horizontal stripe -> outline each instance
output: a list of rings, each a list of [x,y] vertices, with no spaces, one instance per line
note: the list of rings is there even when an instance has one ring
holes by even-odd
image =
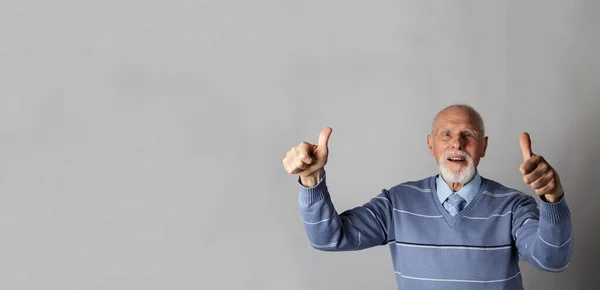
[[[512,249],[512,245],[487,246],[469,245],[461,245],[439,244],[427,244],[411,243],[395,241],[396,245],[399,246],[411,247],[420,248],[428,248],[451,249],[457,249],[480,250],[493,250]]]
[[[565,266],[558,268],[552,268],[544,265],[532,254],[531,256],[536,263],[543,269],[547,271],[555,272],[559,272],[565,270],[570,264],[570,260]]]
[[[434,216],[419,214],[407,211],[401,210],[394,208],[393,209],[393,210],[402,213],[404,213],[417,216],[429,218],[439,218],[443,217],[442,215]]]
[[[318,245],[311,242],[311,245],[317,248],[328,248],[337,246],[337,242],[332,243],[324,245]]]
[[[421,192],[426,192],[424,193],[432,192],[432,190],[428,188],[420,188],[416,186],[408,184],[399,184],[402,186],[411,188]]]
[[[524,225],[532,221],[537,221],[537,220],[530,218],[528,218],[521,224]],[[515,234],[515,238],[518,238],[519,233],[519,229],[520,230],[524,227],[519,227],[516,233]]]
[[[384,200],[391,204],[391,201],[386,198],[380,197],[373,197],[375,198]]]
[[[368,212],[376,219],[377,219],[377,218],[374,213],[368,206],[364,206],[365,210],[366,208]]]
[[[555,245],[551,244],[546,241],[540,236],[538,236],[542,242],[543,242],[548,245],[552,247],[559,248],[563,247],[564,246],[569,243],[569,240],[570,242],[572,238],[572,234],[567,241],[562,244],[557,246],[558,245]]]
[[[304,223],[309,225],[313,225],[328,221],[332,219],[335,215],[335,214],[330,217],[326,219],[315,222],[311,222],[305,221],[303,218],[303,221]]]
[[[474,280],[452,279],[430,278],[416,277],[403,275],[399,272],[394,272],[399,275],[403,278],[417,280],[428,281],[449,282],[453,282],[474,283],[489,283],[504,282],[515,278],[520,275],[520,272],[518,272],[513,276],[505,279],[489,280]]]
[[[513,192],[504,193],[500,194],[488,192],[489,191],[484,191],[483,194],[493,197],[503,197],[512,195],[516,194],[520,194],[520,192],[513,191]]]
[[[484,220],[489,219],[493,217],[503,217],[513,212],[511,211],[509,211],[503,214],[494,214],[490,216],[486,217],[477,217],[467,216],[463,215],[464,218],[471,219]]]

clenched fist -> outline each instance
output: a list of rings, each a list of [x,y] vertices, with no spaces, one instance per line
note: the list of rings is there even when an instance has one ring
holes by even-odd
[[[317,145],[311,144],[306,142],[302,142],[297,146],[290,149],[283,160],[283,165],[286,171],[290,174],[299,174],[301,183],[305,186],[312,187],[316,185],[324,175],[324,167],[327,162],[328,154],[328,141],[332,132],[332,128],[324,128],[321,132],[319,136]]]
[[[520,135],[520,145],[524,160],[520,167],[524,182],[530,185],[540,197],[544,197],[545,201],[552,203],[556,202],[561,198],[564,193],[558,174],[548,163],[543,157],[532,153],[531,146],[531,142],[529,134],[525,132]]]

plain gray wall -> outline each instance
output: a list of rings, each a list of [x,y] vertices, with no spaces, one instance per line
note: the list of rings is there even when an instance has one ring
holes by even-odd
[[[534,195],[522,181],[518,168],[522,161],[518,141],[521,131],[530,132],[534,152],[544,156],[560,173],[574,220],[575,249],[570,268],[561,274],[542,273],[523,263],[522,271],[527,289],[587,289],[600,282],[596,264],[600,257],[598,228],[600,198],[597,186],[600,139],[600,61],[600,1],[326,1],[68,1],[1,1],[0,6],[0,161],[0,289],[395,289],[395,279],[387,246],[357,252],[327,253],[313,250],[306,239],[297,206],[297,177],[286,174],[281,162],[288,149],[302,141],[316,142],[319,131],[327,125],[333,128],[327,169],[329,186],[338,212],[364,203],[386,187],[436,174],[435,162],[424,144],[433,116],[440,108],[453,103],[469,103],[479,110],[486,121],[489,149],[479,168],[483,175]]]

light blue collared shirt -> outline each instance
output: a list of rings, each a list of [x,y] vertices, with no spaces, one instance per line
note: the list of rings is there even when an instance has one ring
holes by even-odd
[[[478,192],[481,184],[481,178],[477,171],[474,178],[468,183],[461,188],[457,193],[458,194],[465,199],[466,202],[465,207],[472,201]],[[438,195],[440,202],[443,204],[450,195],[454,193],[448,184],[447,184],[439,174],[436,178],[436,191]]]

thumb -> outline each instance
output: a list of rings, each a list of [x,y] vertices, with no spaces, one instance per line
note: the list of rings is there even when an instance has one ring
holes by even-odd
[[[327,151],[328,149],[328,141],[330,136],[332,132],[332,128],[327,127],[321,131],[318,140],[318,148],[322,150],[323,149]]]
[[[523,156],[524,161],[531,157],[533,154],[531,148],[531,142],[529,134],[527,132],[523,132],[520,136],[520,145]]]

